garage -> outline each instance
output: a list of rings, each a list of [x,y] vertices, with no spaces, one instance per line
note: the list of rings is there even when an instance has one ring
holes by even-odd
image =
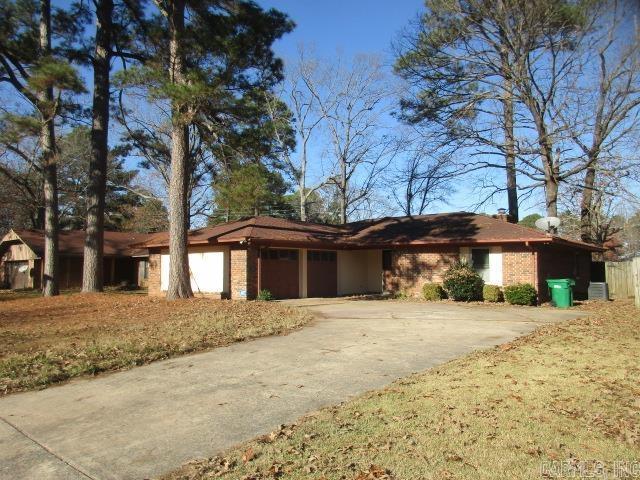
[[[307,297],[335,297],[337,294],[337,255],[336,251],[329,251],[309,250],[307,253]]]
[[[260,255],[260,289],[269,291],[273,297],[277,299],[294,298],[299,298],[299,252],[295,249],[262,249]]]

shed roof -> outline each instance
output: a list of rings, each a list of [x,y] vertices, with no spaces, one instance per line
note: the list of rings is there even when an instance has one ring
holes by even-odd
[[[104,255],[108,257],[146,256],[146,248],[132,247],[132,245],[147,241],[150,237],[150,234],[145,234],[130,232],[122,232],[104,231]],[[10,232],[0,241],[0,245],[15,243],[21,241],[29,247],[36,255],[41,256],[44,254],[44,247],[45,239],[43,230],[23,229],[17,229]],[[69,256],[82,256],[84,251],[85,231],[81,230],[61,230],[59,234],[59,254]]]

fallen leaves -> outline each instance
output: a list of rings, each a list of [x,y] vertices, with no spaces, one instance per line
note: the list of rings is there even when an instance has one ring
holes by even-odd
[[[164,299],[136,293],[106,293],[102,294],[74,294],[45,298],[25,298],[3,301],[0,315],[0,394],[40,387],[81,375],[92,375],[103,371],[125,369],[162,359],[230,344],[241,340],[267,335],[287,333],[309,321],[311,317],[307,312],[272,303],[237,302],[197,298],[188,301],[168,302]]]
[[[242,458],[243,463],[247,463],[253,460],[256,456],[255,452],[254,452],[253,448],[250,447],[243,453]]]
[[[279,477],[316,480],[339,479],[352,480],[420,478],[472,480],[494,478],[521,480],[540,477],[540,462],[580,458],[637,458],[640,453],[640,400],[640,369],[632,352],[640,351],[640,331],[637,327],[637,311],[623,304],[612,310],[607,305],[601,317],[569,322],[559,326],[546,326],[506,347],[479,352],[394,383],[388,388],[368,393],[355,400],[322,410],[299,421],[297,426],[282,425],[258,442],[252,442],[226,454],[238,461],[222,478],[229,479],[266,480]],[[259,455],[245,464],[241,456],[251,447]],[[184,478],[202,480],[209,477],[198,475]]]
[[[360,471],[354,478],[354,480],[373,480],[377,479],[388,480],[392,480],[395,478],[392,474],[390,470],[380,467],[376,465],[372,465],[365,471]]]

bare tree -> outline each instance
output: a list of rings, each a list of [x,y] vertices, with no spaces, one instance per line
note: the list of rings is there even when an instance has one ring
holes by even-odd
[[[305,52],[301,49],[296,63],[287,70],[283,87],[279,95],[280,100],[267,96],[266,103],[272,121],[275,137],[280,147],[281,155],[287,171],[296,184],[299,203],[299,214],[302,221],[307,221],[309,200],[327,183],[327,178],[319,178],[312,186],[308,186],[310,163],[310,151],[319,135],[324,118],[320,110],[318,100],[307,86],[317,84],[318,62],[306,58]],[[290,112],[284,111],[280,102],[284,102]],[[319,158],[315,157],[315,166],[319,167]],[[293,127],[293,136],[289,134]],[[297,141],[294,145],[292,140]],[[293,114],[293,118],[288,117]]]
[[[403,47],[395,68],[409,83],[409,91],[415,95],[406,95],[403,102],[405,118],[414,123],[425,123],[439,128],[443,146],[456,142],[468,152],[466,172],[483,172],[489,168],[506,170],[506,186],[499,189],[506,191],[511,215],[517,218],[517,201],[518,191],[544,187],[547,213],[556,216],[559,185],[583,170],[584,166],[573,156],[564,156],[561,148],[565,132],[557,117],[561,89],[574,70],[576,62],[575,47],[590,29],[593,16],[584,15],[586,6],[565,1],[551,0],[532,0],[527,2],[470,0],[455,2],[442,2],[427,0],[428,11],[420,20],[417,32],[405,38]],[[504,158],[503,164],[491,159],[498,155]],[[518,177],[525,178],[523,185],[518,185]]]
[[[330,152],[333,162],[332,173],[327,182],[335,188],[340,206],[340,223],[346,223],[348,219],[373,192],[381,175],[397,153],[400,145],[396,138],[385,130],[385,116],[390,114],[390,100],[393,94],[380,62],[377,58],[369,56],[358,56],[346,66],[340,61],[322,67],[315,76],[303,77],[303,82],[313,97],[322,116],[323,125],[328,133],[331,147]]]
[[[580,193],[580,238],[586,242],[604,243],[614,232],[607,228],[602,228],[602,205],[608,203],[605,197],[610,194],[617,195],[624,189],[623,180],[628,177],[638,158],[629,146],[629,139],[636,136],[640,123],[640,52],[638,48],[640,38],[637,25],[624,18],[624,11],[619,10],[616,2],[610,2],[604,11],[596,11],[601,23],[608,26],[601,31],[595,31],[583,43],[577,53],[581,62],[567,86],[568,101],[562,102],[567,108],[558,109],[557,113],[573,144],[584,170],[580,179],[572,183]],[[591,78],[595,81],[584,82],[583,78]]]
[[[396,171],[390,182],[392,186],[392,194],[396,202],[404,214],[408,216],[425,214],[430,206],[436,203],[446,203],[448,197],[455,192],[451,181],[460,174],[459,168],[453,160],[450,152],[442,151],[427,144],[422,139],[415,139],[411,141],[403,142],[402,150],[406,157],[403,166]]]
[[[138,92],[130,88],[126,94],[128,107],[125,107],[124,92],[120,92],[119,108],[117,119],[124,129],[123,139],[129,146],[143,168],[156,172],[162,186],[156,195],[167,201],[171,175],[171,113],[161,104],[154,105],[153,109],[138,105]],[[218,170],[219,163],[213,155],[211,142],[206,141],[209,135],[201,130],[200,125],[189,125],[189,153],[190,163],[187,200],[188,204],[188,223],[190,228],[202,223],[202,219],[207,218],[211,208],[210,193],[212,178]],[[216,146],[216,151],[221,157],[224,153],[222,146]]]

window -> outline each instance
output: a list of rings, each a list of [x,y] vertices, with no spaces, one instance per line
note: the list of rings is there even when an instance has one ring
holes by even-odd
[[[385,271],[390,271],[392,268],[392,251],[390,250],[383,250],[382,253],[382,269]]]
[[[307,260],[311,262],[335,262],[337,258],[337,255],[335,251],[319,251],[309,250],[307,253]]]
[[[298,261],[298,250],[288,249],[262,249],[260,255],[262,260],[275,260],[294,261]]]
[[[474,270],[482,277],[485,282],[489,282],[490,270],[489,253],[489,249],[471,249],[471,265]]]

